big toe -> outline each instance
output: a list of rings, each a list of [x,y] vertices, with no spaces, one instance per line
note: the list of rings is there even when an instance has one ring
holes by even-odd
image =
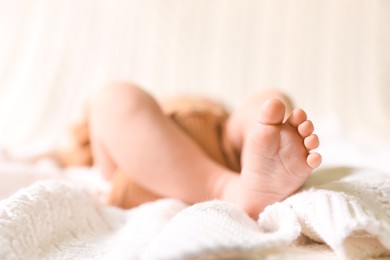
[[[281,124],[282,123],[285,116],[285,110],[286,110],[285,106],[280,100],[276,99],[269,99],[262,105],[260,113],[260,117],[259,119],[262,124],[273,125]]]
[[[269,157],[276,153],[279,147],[279,143],[280,133],[285,113],[285,107],[283,103],[277,99],[268,99],[262,106],[260,111],[259,118],[257,124],[253,127],[247,140],[247,145],[244,153],[250,154],[249,156],[263,154],[264,156]],[[257,157],[248,160],[251,161],[257,161]],[[246,152],[249,150],[249,153]]]

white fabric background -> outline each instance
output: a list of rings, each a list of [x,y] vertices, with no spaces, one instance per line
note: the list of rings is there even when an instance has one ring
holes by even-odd
[[[350,136],[375,141],[390,141],[388,134],[390,127],[390,51],[390,2],[386,0],[281,0],[273,1],[261,0],[231,1],[203,0],[116,0],[18,0],[12,1],[0,0],[0,144],[4,146],[28,144],[44,139],[49,144],[62,133],[80,111],[86,97],[107,82],[119,79],[134,81],[161,97],[178,93],[200,93],[221,99],[231,105],[235,105],[255,90],[269,86],[277,86],[292,94],[297,103],[310,111],[310,115],[316,118],[329,115],[344,122]]]

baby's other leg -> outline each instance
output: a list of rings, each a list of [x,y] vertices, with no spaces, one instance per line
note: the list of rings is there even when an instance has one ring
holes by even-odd
[[[211,160],[193,141],[165,116],[156,101],[147,93],[134,85],[126,83],[115,83],[106,87],[95,96],[92,101],[90,115],[92,143],[98,166],[102,165],[107,179],[112,177],[111,171],[115,168],[119,168],[131,176],[131,178],[142,186],[160,196],[177,198],[189,203],[193,203],[220,197],[220,194],[227,176],[235,174]]]

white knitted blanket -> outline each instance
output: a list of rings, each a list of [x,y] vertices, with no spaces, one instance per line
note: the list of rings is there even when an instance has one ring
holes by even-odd
[[[38,182],[0,202],[0,259],[181,259],[207,257],[239,258],[239,256],[262,256],[272,253],[274,249],[286,247],[295,248],[311,246],[313,249],[321,243],[327,244],[334,252],[335,257],[361,258],[390,256],[390,175],[371,170],[339,169],[320,170],[307,184],[303,190],[283,202],[268,206],[256,222],[232,205],[219,201],[211,201],[188,206],[177,200],[166,199],[146,204],[134,209],[125,211],[104,205],[82,187],[70,182],[57,180]]]

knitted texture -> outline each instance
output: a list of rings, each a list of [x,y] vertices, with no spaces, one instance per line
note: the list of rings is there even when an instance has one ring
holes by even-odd
[[[211,201],[188,206],[178,200],[168,199],[151,202],[129,210],[123,210],[103,205],[83,188],[67,181],[47,181],[39,182],[23,190],[0,202],[0,259],[171,259],[183,259],[236,254],[236,256],[249,254],[261,256],[274,249],[293,245],[297,249],[311,244],[314,248],[319,243],[325,243],[335,252],[334,256],[351,259],[390,256],[390,182],[388,175],[370,170],[351,170],[347,173],[338,171],[325,170],[315,175],[307,184],[304,190],[281,202],[269,206],[261,213],[258,221],[252,220],[243,212],[229,203],[218,201]]]

